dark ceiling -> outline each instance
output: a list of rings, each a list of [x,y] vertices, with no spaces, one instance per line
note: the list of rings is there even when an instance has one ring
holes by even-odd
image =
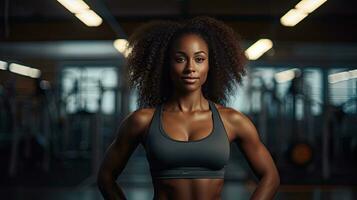
[[[223,0],[215,1],[193,0],[96,0],[85,0],[93,9],[104,18],[104,23],[98,27],[87,27],[55,0],[3,0],[0,4],[1,29],[0,41],[51,41],[74,40],[112,40],[123,35],[117,31],[122,30],[125,35],[130,35],[137,26],[154,19],[178,19],[201,15],[208,15],[224,21],[235,29],[244,40],[254,40],[265,37],[278,41],[307,42],[342,42],[357,42],[357,22],[356,1],[329,0],[314,12],[294,27],[283,27],[279,21],[280,17],[297,4],[299,0],[288,1],[278,0]],[[116,21],[109,21],[110,17],[114,17]]]

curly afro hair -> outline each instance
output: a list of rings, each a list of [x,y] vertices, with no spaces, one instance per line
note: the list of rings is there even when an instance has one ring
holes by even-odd
[[[138,104],[139,108],[148,107],[153,107],[166,101],[171,95],[173,90],[173,86],[169,77],[169,70],[170,66],[169,61],[170,56],[169,51],[173,42],[181,36],[185,34],[191,33],[199,35],[208,44],[209,52],[209,69],[206,82],[202,85],[202,92],[205,98],[225,106],[228,100],[228,96],[233,94],[237,85],[242,83],[242,78],[246,73],[245,67],[246,58],[241,48],[238,36],[233,29],[226,25],[222,22],[210,17],[204,16],[200,16],[182,22],[170,21],[152,21],[138,28],[129,38],[129,47],[131,50],[127,60],[127,72],[129,84],[131,88],[135,87],[138,92]]]

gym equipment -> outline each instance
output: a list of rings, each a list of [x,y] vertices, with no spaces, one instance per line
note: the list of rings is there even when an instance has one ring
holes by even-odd
[[[37,88],[36,93],[32,96],[24,96],[16,93],[15,87],[16,83],[16,79],[13,77],[5,84],[5,92],[3,92],[2,99],[3,105],[6,105],[7,110],[2,111],[3,115],[7,116],[9,124],[11,124],[11,149],[8,172],[10,176],[15,176],[17,173],[21,164],[26,166],[31,165],[35,166],[36,163],[40,163],[42,169],[48,172],[51,155],[51,143],[53,130],[52,126],[55,112],[50,110],[51,98],[47,91],[50,88],[42,88],[39,84],[43,81],[41,80],[34,79]]]

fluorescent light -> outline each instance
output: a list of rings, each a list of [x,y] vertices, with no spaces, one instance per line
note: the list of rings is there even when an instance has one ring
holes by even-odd
[[[329,75],[328,78],[328,82],[331,84],[339,82],[344,81],[355,78],[357,78],[357,69],[355,70],[353,70],[341,72]]]
[[[328,0],[303,0],[299,2],[295,7],[295,8],[300,10],[306,13],[310,13],[312,12]]]
[[[125,39],[116,39],[113,44],[116,49],[121,53],[122,53],[126,50],[128,45],[128,41]]]
[[[103,21],[101,17],[92,10],[90,8],[83,0],[56,0],[60,3],[71,12],[80,20],[85,24],[88,26],[93,27],[99,26],[102,22]]]
[[[132,49],[131,46],[129,49],[128,46],[128,41],[125,39],[116,39],[113,43],[114,47],[121,53],[126,57],[128,56]]]
[[[280,20],[281,24],[285,26],[294,26],[306,17],[307,17],[308,14],[312,12],[320,6],[325,2],[328,0],[302,0],[296,5],[294,9],[292,9],[285,14]]]
[[[357,78],[357,69],[349,71],[350,76],[351,80],[353,78]]]
[[[275,82],[281,83],[289,81],[295,78],[300,71],[298,68],[292,68],[294,69],[290,69],[285,71],[279,72],[274,75],[275,80],[277,81]]]
[[[306,17],[309,14],[307,14],[300,10],[296,9],[291,9],[290,11],[285,14],[285,15],[281,17],[280,21],[282,25],[287,26],[294,26]]]
[[[271,40],[269,39],[260,39],[251,46],[245,51],[245,53],[249,60],[255,60],[259,58],[261,56],[267,51],[272,48],[273,44]]]
[[[75,16],[81,20],[84,23],[88,26],[92,27],[99,26],[102,22],[102,21],[101,17],[97,15],[94,11],[90,10],[86,10],[86,11],[79,13],[75,14]]]
[[[132,51],[132,47],[128,47],[130,48],[126,48],[128,49],[124,52],[124,56],[127,57],[128,57],[128,56],[131,52]]]
[[[7,62],[1,61],[0,62],[0,70],[7,70]]]
[[[56,0],[60,3],[67,9],[71,12],[75,14],[80,13],[86,10],[89,10],[89,7],[86,3],[81,0]]]
[[[37,69],[22,65],[14,63],[12,63],[9,65],[9,69],[11,72],[26,76],[28,76],[34,78],[39,78],[41,74],[41,71]]]

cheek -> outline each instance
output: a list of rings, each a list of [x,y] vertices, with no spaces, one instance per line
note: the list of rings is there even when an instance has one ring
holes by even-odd
[[[204,66],[201,71],[201,75],[202,79],[201,82],[202,84],[206,82],[208,74],[209,68],[208,64]]]
[[[185,62],[180,63],[173,60],[171,60],[170,65],[170,69],[171,73],[176,74],[174,73],[178,74],[181,74],[184,70],[186,66]]]
[[[177,80],[178,75],[179,77],[180,71],[180,67],[176,64],[172,64],[171,62],[169,73],[171,81],[172,80]]]

